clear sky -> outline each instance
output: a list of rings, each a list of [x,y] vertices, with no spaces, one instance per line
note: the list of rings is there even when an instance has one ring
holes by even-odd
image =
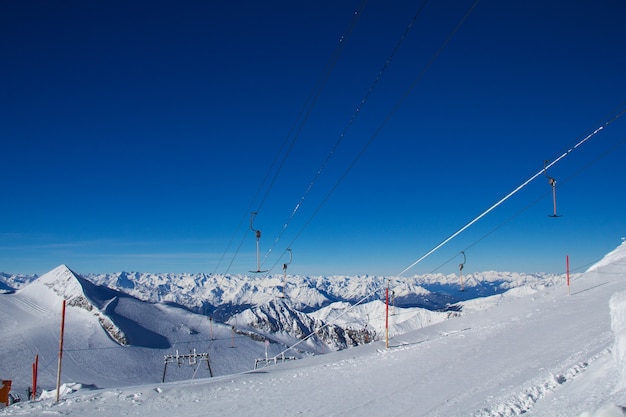
[[[255,234],[250,228],[251,211],[257,212],[252,226],[261,231],[260,250],[261,269],[280,274],[290,248],[294,256],[287,273],[303,275],[395,275],[475,218],[598,127],[626,108],[626,3],[618,0],[509,1],[475,0],[409,1],[355,0],[303,2],[295,1],[49,1],[7,0],[0,3],[0,198],[0,272],[42,274],[63,263],[80,273],[116,271],[242,273],[257,269]],[[615,248],[626,234],[626,145],[626,116],[619,118],[547,171],[557,182],[557,218],[553,218],[551,189],[546,176],[540,176],[476,223],[404,274],[458,271],[462,250],[468,256],[464,271],[564,272],[566,254],[573,268],[582,267]]]

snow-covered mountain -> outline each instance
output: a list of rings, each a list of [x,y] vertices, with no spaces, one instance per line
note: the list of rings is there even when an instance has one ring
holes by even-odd
[[[167,383],[155,382],[155,363],[148,360],[149,352],[162,350],[118,346],[100,330],[94,315],[79,307],[70,307],[68,369],[62,376],[66,392],[56,404],[48,392],[36,401],[19,403],[0,411],[0,415],[29,415],[60,414],[87,417],[99,415],[148,415],[154,417],[216,415],[232,416],[353,415],[469,416],[498,417],[522,415],[535,416],[623,417],[626,393],[626,242],[587,271],[573,278],[569,289],[563,281],[549,285],[530,279],[506,292],[461,302],[448,312],[430,312],[420,317],[425,327],[397,329],[386,347],[383,339],[352,348],[280,363],[284,350],[277,350],[278,343],[265,344],[246,337],[238,338],[233,348],[231,328],[213,323],[213,339],[212,367],[239,360],[250,350],[277,362],[263,369],[214,378],[197,372],[198,381]],[[0,339],[3,378],[26,379],[29,375],[18,370],[29,367],[30,362],[19,359],[37,350],[44,353],[42,385],[50,386],[50,364],[55,363],[56,327],[49,324],[55,312],[50,307],[58,302],[44,284],[40,295],[52,298],[48,304],[40,305],[24,290],[0,296],[0,319],[5,337]],[[206,338],[212,322],[179,307],[142,303],[167,313],[146,321],[147,310],[136,316],[147,329],[149,321],[158,322],[161,330],[180,329],[167,340],[178,349],[192,345],[171,343],[177,337],[199,335]],[[379,299],[366,304],[331,304],[308,314],[313,319],[376,327],[385,307]],[[112,383],[106,368],[119,369],[129,368],[112,389],[92,389]],[[278,299],[265,309],[259,308],[256,316],[283,308],[286,301]],[[390,322],[401,323],[405,308],[390,308]],[[173,371],[200,369],[182,361]],[[127,386],[133,374],[140,385]],[[237,321],[253,311],[237,313]],[[176,319],[164,323],[172,314]]]
[[[459,309],[457,302],[482,296],[502,293],[510,288],[522,286],[549,286],[562,281],[563,277],[558,275],[485,272],[465,275],[461,292],[459,278],[455,275],[432,274],[405,278],[392,278],[372,276],[335,276],[329,277],[271,276],[267,277],[230,275],[186,274],[118,273],[81,276],[62,265],[24,288],[24,294],[29,294],[43,285],[67,300],[70,306],[77,306],[93,313],[111,338],[122,345],[128,344],[128,317],[117,314],[120,304],[136,303],[140,300],[150,303],[169,303],[209,317],[216,322],[229,324],[240,334],[287,344],[304,338],[311,339],[302,347],[307,351],[317,353],[346,348],[380,339],[384,328],[382,302],[385,287],[390,287],[392,315],[399,314],[389,330],[393,334],[441,321],[451,316],[444,310]],[[335,314],[347,310],[347,314]]]
[[[51,361],[57,354],[55,343],[63,299],[67,305],[66,347],[72,352],[65,372],[72,380],[86,382],[102,387],[145,382],[145,372],[139,372],[137,367],[148,366],[154,373],[147,379],[154,381],[166,355],[185,354],[193,351],[210,353],[211,376],[248,371],[264,353],[273,354],[284,352],[295,358],[338,350],[381,340],[384,326],[381,316],[384,306],[380,300],[359,303],[352,308],[347,301],[331,301],[326,295],[333,286],[350,287],[343,276],[338,282],[306,281],[309,286],[293,287],[289,297],[276,296],[276,279],[258,280],[242,277],[216,277],[184,275],[116,274],[117,288],[102,285],[84,277],[63,264],[13,293],[2,294],[0,298],[0,319],[10,323],[4,330],[9,337],[0,346],[5,354],[13,354],[16,370],[14,386],[25,388],[30,380],[30,362],[36,354]],[[394,306],[392,314],[399,314],[390,328],[391,335],[446,319],[452,313],[434,312],[420,308],[403,308]],[[211,316],[189,311],[202,303],[201,294],[211,294],[227,304],[210,305]],[[116,359],[85,365],[84,361],[94,349],[111,349]],[[170,371],[167,380],[190,378],[190,373]],[[52,384],[52,374],[40,378],[43,386]],[[153,288],[162,300],[154,302],[148,295]],[[190,306],[183,306],[167,300],[187,300]],[[363,297],[363,292],[353,290],[353,297]],[[208,288],[207,282],[212,282],[220,287]],[[130,294],[144,295],[145,301]],[[353,309],[342,315],[336,311]],[[371,279],[369,289],[378,282]]]
[[[31,282],[37,278],[37,275],[15,274],[11,274],[0,272],[0,294],[5,293],[11,293],[27,285]]]
[[[356,276],[286,276],[286,287],[283,294],[283,276],[273,275],[268,277],[262,276],[206,274],[164,274],[125,272],[106,274],[83,274],[94,283],[123,291],[139,299],[152,302],[169,302],[184,306],[195,312],[214,315],[227,320],[233,312],[228,305],[238,310],[238,306],[259,305],[286,294],[298,310],[308,312],[338,301],[354,303],[368,297],[370,301],[381,298],[385,287],[389,284],[394,290],[394,305],[401,307],[423,307],[431,310],[444,309],[447,305],[468,299],[501,293],[511,288],[526,285],[552,285],[564,280],[564,275],[516,273],[488,271],[464,275],[464,291],[460,293],[461,284],[457,275],[431,274],[406,277]]]
[[[210,311],[230,314],[224,323],[215,316],[196,314],[192,308],[165,301],[149,302],[129,293],[94,282],[62,265],[13,293],[0,294],[0,322],[4,331],[0,344],[1,378],[12,379],[14,390],[24,398],[35,353],[40,357],[40,388],[54,388],[58,343],[61,299],[67,299],[66,339],[62,379],[68,391],[82,387],[77,394],[68,394],[58,406],[48,400],[12,405],[0,414],[39,415],[64,407],[63,415],[86,415],[133,412],[159,417],[167,415],[337,415],[341,414],[450,416],[575,415],[607,405],[597,416],[621,415],[620,406],[626,404],[625,349],[626,283],[626,243],[585,272],[572,277],[571,292],[566,289],[564,277],[539,274],[488,273],[467,275],[464,292],[459,291],[458,277],[432,275],[407,279],[367,277],[289,278],[286,297],[282,297],[282,277],[263,280],[205,276],[206,280],[218,279],[220,287],[211,289],[188,280],[188,285],[178,285],[191,275],[171,275],[160,282],[183,294],[199,294],[202,287],[228,305],[204,304]],[[146,295],[147,274],[125,274],[125,289]],[[433,310],[398,305],[404,295],[404,304],[435,299]],[[383,290],[390,286],[389,339],[385,337],[386,309]],[[109,320],[126,338],[124,342],[106,330],[105,320]],[[248,373],[259,358],[265,358],[271,367]],[[206,378],[193,383],[161,384],[160,381]],[[207,352],[206,362],[198,361],[191,352]],[[476,298],[482,292],[493,295]]]

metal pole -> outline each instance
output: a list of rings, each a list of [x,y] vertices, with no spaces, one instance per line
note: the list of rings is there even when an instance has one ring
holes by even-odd
[[[65,310],[66,312],[66,301],[64,298],[62,305],[62,314],[60,334],[59,354],[58,359],[57,381],[56,394],[56,401],[58,404],[60,393],[60,385],[62,365],[63,346],[64,340]]]
[[[167,366],[168,362],[167,363],[167,359],[166,357],[164,365],[164,369],[162,379],[162,383],[164,383],[165,379]]]
[[[554,217],[557,217],[557,212],[556,193],[556,180],[552,179],[552,185],[553,203],[553,209]]]
[[[261,232],[257,230],[256,233],[256,245],[257,265],[257,272],[260,272],[260,252],[259,243],[261,235]]]

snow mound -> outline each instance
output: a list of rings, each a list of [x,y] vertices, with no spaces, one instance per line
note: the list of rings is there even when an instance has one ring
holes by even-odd
[[[613,265],[620,264],[626,262],[626,238],[622,238],[622,243],[615,249],[607,254],[599,261],[593,265],[587,270],[588,272],[595,271],[602,268]]]

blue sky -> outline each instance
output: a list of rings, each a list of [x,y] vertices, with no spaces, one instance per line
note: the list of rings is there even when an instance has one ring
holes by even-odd
[[[475,1],[377,1],[259,2],[137,1],[88,2],[68,1],[5,1],[0,4],[0,79],[0,146],[1,164],[0,272],[42,274],[63,263],[80,273],[120,271],[242,273],[256,269],[256,245],[249,214],[255,210],[254,228],[261,230],[261,268],[280,275],[290,248],[294,258],[287,272],[302,275],[395,275],[502,198],[626,106],[625,4],[620,1],[479,1],[449,42],[445,42]],[[548,170],[557,181],[558,218],[552,218],[551,188],[544,176],[537,179],[406,273],[457,272],[462,250],[468,255],[464,271],[564,272],[567,254],[574,269],[583,267],[617,246],[626,234],[625,160],[626,117],[622,117]]]

